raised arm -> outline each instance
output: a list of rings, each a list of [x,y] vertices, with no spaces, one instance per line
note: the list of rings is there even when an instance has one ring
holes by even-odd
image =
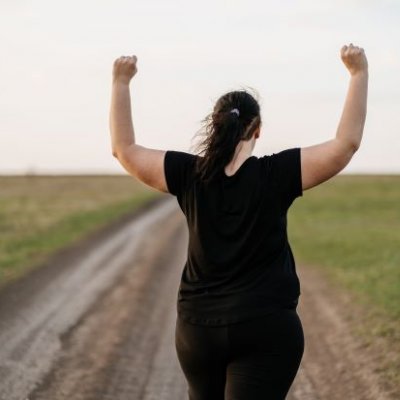
[[[165,179],[164,164],[165,151],[147,148],[136,144],[131,112],[131,106],[129,85],[133,77],[137,71],[137,59],[135,55],[130,57],[120,57],[114,63],[113,71],[112,92],[110,115],[110,130],[113,156],[117,158],[126,171],[131,175],[148,185],[162,192],[168,192]]]
[[[341,58],[350,73],[350,80],[347,94],[342,114],[338,126],[335,138],[317,145],[301,148],[301,154],[302,184],[304,190],[311,188],[325,181],[339,173],[349,162],[360,146],[366,117],[367,105],[368,77],[368,63],[363,49],[351,44],[348,46],[343,46],[341,50]]]

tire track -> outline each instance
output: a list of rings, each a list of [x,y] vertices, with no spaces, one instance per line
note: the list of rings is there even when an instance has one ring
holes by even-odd
[[[186,230],[181,216],[175,213],[160,226],[155,224],[147,233],[132,263],[111,290],[98,301],[95,308],[91,309],[75,328],[63,337],[62,355],[42,384],[29,396],[29,400],[66,399],[82,400],[97,399],[182,399],[186,389],[186,385],[178,364],[172,337],[176,312],[175,300],[177,295],[179,280],[185,257]]]

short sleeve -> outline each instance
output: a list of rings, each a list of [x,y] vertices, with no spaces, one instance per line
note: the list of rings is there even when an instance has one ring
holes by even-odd
[[[164,162],[164,169],[165,177],[168,189],[169,192],[177,197],[187,187],[193,167],[193,163],[195,156],[189,153],[184,152],[180,151],[168,150],[165,155]]]
[[[272,155],[270,158],[271,171],[275,184],[278,196],[284,211],[286,211],[296,198],[303,195],[302,187],[301,168],[301,148],[291,148]]]

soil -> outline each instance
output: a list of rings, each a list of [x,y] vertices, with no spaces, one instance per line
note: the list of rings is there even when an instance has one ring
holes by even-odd
[[[188,240],[186,223],[182,214],[176,205],[167,204],[172,199],[161,199],[133,214],[123,218],[82,242],[60,252],[22,279],[2,289],[0,293],[0,400],[7,400],[157,400],[183,400],[188,398],[186,383],[175,353],[174,334],[176,315],[176,296],[185,259]],[[299,264],[298,271],[302,287],[299,310],[305,334],[305,351],[301,366],[287,400],[347,399],[378,400],[395,399],[386,392],[374,362],[374,356],[351,331],[351,315],[358,308],[353,306],[351,297],[331,285],[318,269]],[[157,216],[142,224],[140,219],[153,214],[162,206],[166,209]],[[90,254],[98,256],[89,267],[88,258]],[[107,250],[107,244],[114,240],[115,245]]]

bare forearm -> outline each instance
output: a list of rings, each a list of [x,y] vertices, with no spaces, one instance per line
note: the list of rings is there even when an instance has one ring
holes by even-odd
[[[120,149],[135,143],[135,139],[131,111],[131,105],[129,83],[122,80],[114,80],[112,86],[112,93],[110,115],[110,129],[113,155],[116,155]]]
[[[340,121],[337,129],[336,138],[350,147],[354,152],[359,148],[361,141],[366,117],[367,107],[368,77],[368,70],[361,71],[351,76],[344,106]]]

